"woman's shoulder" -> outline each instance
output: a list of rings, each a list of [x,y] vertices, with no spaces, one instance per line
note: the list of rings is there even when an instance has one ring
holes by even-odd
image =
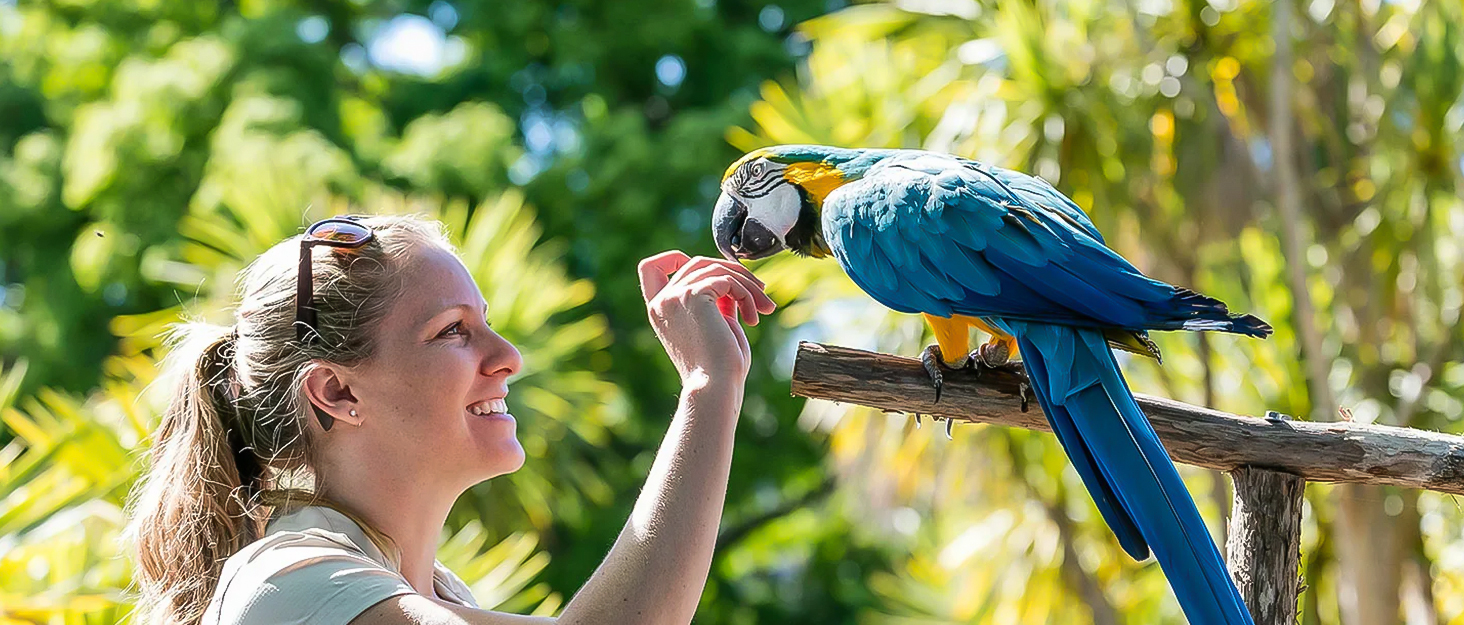
[[[362,611],[389,597],[415,592],[353,523],[329,509],[308,507],[271,522],[266,535],[245,546],[226,561],[204,620],[205,625],[250,625],[256,623],[347,623]]]

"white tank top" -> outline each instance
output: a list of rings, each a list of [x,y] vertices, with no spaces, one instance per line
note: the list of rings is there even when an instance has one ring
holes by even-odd
[[[304,506],[268,522],[264,536],[241,549],[225,562],[219,582],[202,620],[203,625],[236,625],[299,624],[345,625],[364,610],[392,596],[417,593],[400,574],[398,569],[348,516],[325,506]],[[440,599],[475,608],[479,607],[464,582],[442,564],[434,561],[433,587]]]

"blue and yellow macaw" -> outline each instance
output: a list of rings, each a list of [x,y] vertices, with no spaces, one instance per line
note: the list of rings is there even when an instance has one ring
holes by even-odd
[[[1149,278],[1108,247],[1083,210],[1042,179],[950,155],[916,150],[845,149],[811,145],[788,145],[752,151],[728,168],[712,220],[717,249],[728,259],[760,259],[785,250],[817,258],[833,256],[857,285],[882,304],[899,312],[923,314],[937,340],[922,356],[939,396],[941,366],[997,365],[1019,352],[1034,393],[1060,441],[1122,547],[1136,559],[1146,559],[1152,548],[1189,620],[1199,625],[1253,623],[1185,486],[1127,385],[1111,347],[1160,357],[1146,330],[1209,330],[1266,338],[1272,327],[1252,315],[1232,315],[1221,301]],[[991,333],[993,340],[968,354],[969,326]]]

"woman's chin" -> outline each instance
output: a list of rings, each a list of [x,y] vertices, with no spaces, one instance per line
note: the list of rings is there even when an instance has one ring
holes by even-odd
[[[483,465],[484,479],[489,479],[515,472],[521,468],[525,461],[525,454],[522,447],[516,443],[483,451]]]
[[[520,469],[525,464],[526,455],[521,446],[515,441],[513,448],[514,452],[505,455],[502,459],[504,463],[502,470],[499,474],[505,474],[512,473]]]
[[[493,476],[511,473],[519,469],[524,463],[526,454],[516,436],[516,422],[513,416],[505,414],[477,415],[468,413],[468,431],[476,449],[475,455],[483,459],[481,465]]]
[[[517,470],[524,464],[526,454],[520,442],[511,434],[507,436],[498,436],[491,439],[479,438],[476,442],[476,455],[484,461],[480,464],[485,465],[495,475],[510,473]]]

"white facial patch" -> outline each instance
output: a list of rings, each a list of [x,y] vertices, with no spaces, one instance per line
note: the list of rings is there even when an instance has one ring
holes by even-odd
[[[780,243],[786,243],[786,236],[797,222],[802,208],[802,199],[796,187],[790,183],[784,183],[776,186],[766,195],[746,201],[748,206],[748,217],[757,221],[778,237]]]

